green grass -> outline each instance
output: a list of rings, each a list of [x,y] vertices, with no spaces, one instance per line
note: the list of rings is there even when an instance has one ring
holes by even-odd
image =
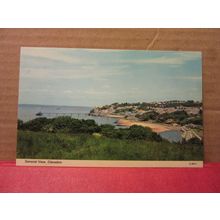
[[[77,135],[58,133],[49,133],[43,132],[23,131],[19,130],[18,135],[17,158],[54,159],[71,159],[94,160],[203,160],[203,147],[200,145],[192,145],[176,144],[165,141],[160,142],[141,140],[124,140],[109,138],[95,134],[96,135],[84,134],[75,134]]]

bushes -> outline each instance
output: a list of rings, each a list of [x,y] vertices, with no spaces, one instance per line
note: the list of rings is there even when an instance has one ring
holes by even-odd
[[[118,137],[117,136],[115,129],[115,128],[114,126],[109,124],[104,124],[106,125],[102,125],[100,126],[101,134],[107,137],[114,138]]]
[[[60,117],[54,118],[52,122],[51,123],[54,130],[57,131],[69,132],[71,131],[71,127],[73,122],[73,119],[71,117],[67,116],[62,116]]]
[[[106,137],[117,139],[124,139],[128,138],[129,129],[127,128],[124,129],[120,128],[116,129],[113,125],[105,124],[106,125],[102,125],[100,126],[101,132],[101,134]]]
[[[20,120],[18,121],[21,121],[17,123],[21,125],[18,126],[22,126],[20,128],[24,130],[37,131],[41,131],[45,125],[47,125],[51,119],[48,119],[44,117],[41,118],[37,118],[29,121],[25,123],[24,123]]]
[[[203,154],[202,144],[196,140],[181,144],[170,143],[161,139],[159,135],[153,132],[150,128],[134,125],[128,128],[116,128],[112,125],[104,125],[98,126],[94,120],[81,120],[65,117],[53,118],[55,119],[38,118],[25,123],[19,120],[18,123],[18,137],[17,154],[18,158],[56,159],[80,159],[115,160],[197,160],[202,159]]]
[[[81,127],[79,127],[79,132],[85,133],[89,133],[91,134],[95,132],[99,132],[101,130],[99,126],[96,124],[94,120],[88,119],[90,120],[81,120]],[[71,131],[74,132],[74,130]]]
[[[141,140],[146,140],[155,141],[159,142],[163,140],[162,139],[157,133],[153,132],[152,131],[150,128],[145,127],[141,126],[134,125],[129,128],[129,132],[128,139]]]
[[[190,124],[191,123],[195,125],[202,125],[203,123],[202,117],[200,116],[195,116],[197,117],[192,117],[185,119],[182,121],[181,120],[181,125]]]
[[[99,132],[100,130],[99,126],[96,124],[94,120],[81,120],[72,118],[68,116],[63,116],[51,119],[45,118],[37,118],[30,121],[24,123],[23,121],[19,120],[18,121],[18,129],[24,130],[35,131],[35,132],[40,131],[56,133],[58,132],[67,133],[88,133]]]
[[[188,117],[187,113],[184,111],[174,111],[176,112],[169,113],[165,113],[158,116],[157,121],[160,122],[164,122],[169,119],[173,119],[176,123],[180,123],[182,121],[186,120]]]
[[[114,126],[110,125],[102,125],[100,126],[101,130],[101,134],[104,136],[111,138],[119,139],[138,140],[146,140],[157,141],[161,141],[162,139],[162,138],[150,129],[142,126],[134,125],[128,128],[121,128],[115,129]]]
[[[179,123],[185,120],[189,117],[187,113],[184,111],[177,111],[169,113],[166,113],[160,114],[154,111],[149,111],[151,112],[147,112],[140,115],[141,114],[137,114],[136,117],[140,120],[144,121],[153,120],[159,122],[159,123],[164,122],[169,119],[172,119],[174,122]]]
[[[152,135],[152,132],[150,128],[143,127],[141,126],[134,125],[130,127],[129,130],[128,139],[133,139],[137,140],[141,139],[139,140],[144,139],[150,139]]]
[[[154,120],[156,120],[159,114],[160,113],[158,113],[154,111],[149,111],[151,112],[147,112],[140,115],[136,115],[136,117],[143,121]]]
[[[134,125],[128,128],[116,128],[112,125],[107,124],[103,125],[97,125],[94,120],[87,120],[81,119],[83,120],[76,119],[66,116],[65,116],[55,118],[51,119],[43,118],[39,118],[23,123],[20,119],[18,122],[18,129],[23,130],[27,130],[37,132],[57,133],[76,134],[86,134],[101,133],[103,136],[116,139],[151,140],[157,141],[161,141],[160,136],[153,132],[150,128]]]
[[[189,101],[184,102],[182,105],[186,107],[201,107],[202,105],[202,103],[200,102],[196,102],[192,100],[187,100]]]
[[[202,145],[188,144],[183,145],[166,142],[158,142],[145,140],[121,139],[115,139],[102,136],[98,138],[88,134],[79,134],[75,135],[56,133],[35,132],[29,131],[18,131],[18,141],[17,156],[18,158],[53,159],[73,159],[96,160],[203,160],[203,150]]]

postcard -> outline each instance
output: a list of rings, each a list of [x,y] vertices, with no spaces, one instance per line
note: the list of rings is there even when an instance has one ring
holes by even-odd
[[[159,51],[137,50],[99,49],[22,47],[20,53],[19,101],[18,110],[17,141],[17,155],[16,164],[22,166],[69,166],[92,167],[203,167],[203,133],[202,80],[202,54],[198,51]]]

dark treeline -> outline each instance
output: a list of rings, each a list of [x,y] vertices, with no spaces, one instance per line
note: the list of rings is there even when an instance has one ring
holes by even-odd
[[[202,111],[200,111],[198,115],[194,116],[192,115],[188,115],[186,111],[182,110],[178,110],[180,111],[170,112],[172,113],[166,113],[160,114],[154,111],[150,111],[142,114],[141,115],[137,114],[136,117],[143,121],[153,120],[159,123],[162,123],[167,121],[168,120],[172,120],[172,121],[177,123],[178,124],[183,125],[191,123],[197,125],[201,125],[201,127],[203,123],[202,118]]]
[[[115,126],[107,124],[103,125],[99,125],[95,123],[95,121],[90,119],[86,120],[82,119],[82,120],[72,118],[68,116],[63,116],[55,118],[50,119],[44,117],[38,118],[25,122],[18,120],[18,130],[24,130],[36,132],[58,133],[79,134],[89,134],[98,133],[108,138],[121,139],[144,140],[155,141],[159,142],[163,140],[157,133],[153,132],[150,128],[134,125],[128,128],[115,128]]]
[[[186,107],[202,107],[202,102],[191,100],[184,101],[174,100],[170,100],[172,101],[154,102],[146,102],[128,103],[129,102],[121,103],[113,103],[110,105],[105,105],[100,108],[103,109],[107,109],[111,106],[116,107],[114,108],[118,107],[135,106],[139,109],[144,110],[148,110],[153,107],[162,107],[166,108],[171,107],[181,107],[179,106]]]

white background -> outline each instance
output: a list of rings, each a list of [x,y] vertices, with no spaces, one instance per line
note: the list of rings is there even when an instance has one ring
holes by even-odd
[[[186,0],[182,1],[172,0],[160,0],[143,1],[139,0],[131,1],[113,0],[109,1],[89,0],[91,1],[80,0],[76,1],[72,0],[53,1],[45,0],[17,0],[0,1],[0,26],[3,27],[155,27],[174,27],[178,28],[185,27],[219,27],[220,17],[218,2],[213,0],[205,1]],[[44,220],[87,219],[103,220],[154,219],[196,220],[199,219],[219,219],[219,215],[220,199],[219,195],[209,194],[48,194],[0,194],[0,219],[17,219]]]
[[[38,220],[59,220],[74,219],[79,220],[84,219],[88,220],[92,219],[97,220],[145,220],[149,219],[174,220],[209,220],[219,219],[219,207],[220,201],[219,196],[212,194],[198,194],[194,195],[190,194],[16,194],[18,195],[12,194],[9,195],[5,194],[0,196],[0,211],[1,219]]]
[[[220,19],[219,6],[219,1],[215,0],[204,1],[190,0],[179,1],[175,0],[109,0],[110,1],[102,0],[35,0],[3,0],[5,1],[0,0],[0,26],[5,27],[14,27],[18,26],[23,27],[218,27]]]

